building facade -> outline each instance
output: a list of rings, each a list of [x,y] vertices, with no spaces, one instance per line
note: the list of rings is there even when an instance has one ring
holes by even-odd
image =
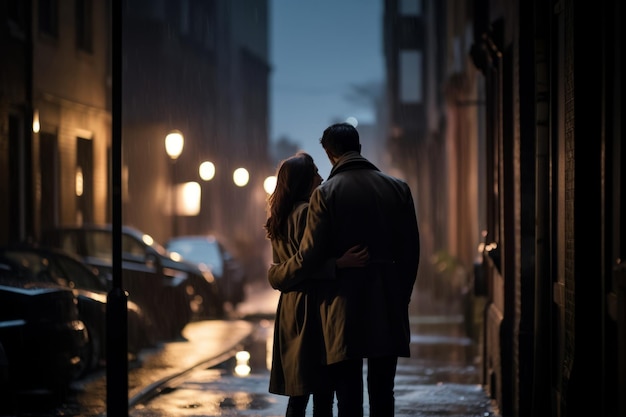
[[[2,102],[0,142],[4,144],[0,153],[3,163],[1,179],[3,195],[7,196],[0,205],[0,216],[4,224],[1,238],[4,243],[38,238],[42,230],[58,224],[104,221],[107,215],[107,153],[111,139],[110,86],[110,27],[108,19],[97,19],[96,16],[109,16],[107,2],[39,0],[30,2],[12,1],[3,2],[2,36],[3,52]]]
[[[136,227],[163,243],[174,234],[212,233],[220,236],[236,252],[244,253],[254,268],[265,268],[266,246],[263,228],[266,199],[262,181],[274,171],[268,157],[269,66],[267,1],[217,1],[207,2],[159,0],[155,1],[125,0],[122,10],[122,222]],[[42,231],[57,225],[111,222],[111,172],[112,30],[110,1],[7,0],[1,3],[1,42],[3,61],[0,72],[0,190],[5,197],[0,204],[0,243],[39,239]],[[164,142],[167,134],[176,129],[185,137],[183,151],[175,161],[167,155]],[[178,201],[178,190],[186,183],[195,183],[196,196],[195,209],[183,211],[185,201]],[[233,183],[233,170],[244,167],[250,175],[246,185],[239,187]],[[206,161],[212,162],[216,172],[210,180],[199,177],[199,165]]]
[[[236,251],[257,260],[264,256],[265,241],[262,226],[265,219],[265,192],[262,187],[263,181],[273,170],[267,155],[269,128],[268,124],[269,94],[268,10],[266,1],[220,1],[204,2],[163,0],[159,1],[126,1],[123,31],[124,68],[123,75],[123,130],[124,164],[128,174],[128,191],[123,205],[124,221],[152,234],[157,240],[163,242],[173,235],[213,233],[219,236]],[[190,214],[178,211],[172,220],[171,212],[181,208],[181,202],[172,208],[171,188],[194,182],[200,186],[199,212]],[[179,130],[185,138],[182,154],[173,162],[165,152],[164,139],[171,130]],[[245,168],[251,177],[244,187],[235,186],[232,173],[239,168]],[[215,168],[215,176],[209,180],[202,180],[199,175],[200,164],[209,161]]]
[[[426,152],[430,158],[410,158],[406,164],[414,179],[425,244],[452,254],[471,275],[475,299],[484,300],[476,324],[484,386],[504,416],[626,416],[626,328],[624,251],[626,239],[624,224],[623,118],[621,69],[623,57],[620,26],[625,10],[618,0],[592,3],[581,1],[444,1],[386,0],[386,45],[392,114],[388,136],[398,161],[412,152]],[[422,85],[424,108],[405,105],[404,85],[412,88],[417,99],[415,85]],[[418,64],[406,64],[407,49],[417,50],[424,58],[408,58]],[[405,76],[417,77],[419,81],[402,81]]]
[[[386,61],[388,124],[387,144],[392,161],[409,183],[415,195],[423,254],[418,276],[415,308],[425,313],[437,313],[450,307],[450,299],[459,300],[459,296],[468,290],[482,232],[485,227],[481,210],[483,203],[477,197],[479,192],[478,181],[481,166],[480,143],[482,125],[478,116],[482,110],[475,72],[468,53],[472,40],[464,26],[455,24],[455,20],[463,20],[468,11],[463,2],[458,2],[458,7],[447,7],[445,2],[391,0],[385,2],[384,44]]]

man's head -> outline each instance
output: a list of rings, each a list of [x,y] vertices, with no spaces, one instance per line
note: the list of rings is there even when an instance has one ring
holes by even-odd
[[[361,148],[358,132],[353,125],[346,123],[337,123],[330,126],[324,130],[323,135],[320,141],[321,144],[325,150],[332,164],[334,165],[337,159],[344,154],[351,151],[359,152],[360,154]]]

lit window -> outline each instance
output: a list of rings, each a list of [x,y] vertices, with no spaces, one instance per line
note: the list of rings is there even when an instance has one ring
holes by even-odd
[[[406,50],[400,51],[399,80],[399,95],[401,103],[421,103],[423,99],[423,89],[422,80],[423,76],[422,65],[422,55],[421,51],[415,50]]]

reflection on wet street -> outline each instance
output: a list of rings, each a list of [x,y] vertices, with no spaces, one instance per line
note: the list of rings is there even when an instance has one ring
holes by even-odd
[[[462,331],[463,318],[459,316],[442,316],[440,317],[430,317],[426,320],[418,318],[413,318],[411,345],[411,357],[399,359],[398,373],[405,372],[412,375],[416,378],[416,383],[425,384],[436,384],[441,382],[469,384],[479,384],[479,371],[477,367],[478,355],[477,348],[471,339],[464,335]]]
[[[279,417],[285,414],[287,397],[268,394],[269,373],[273,331],[272,315],[275,308],[275,293],[271,293],[262,312],[241,310],[239,318],[191,323],[184,329],[183,339],[165,343],[157,349],[143,353],[132,365],[129,374],[129,415],[133,417],[238,416]],[[463,315],[446,315],[412,316],[411,357],[399,359],[396,381],[396,416],[497,416],[480,383],[478,350],[474,339],[467,337]],[[34,396],[11,395],[12,406],[2,408],[0,416],[23,417],[63,416],[106,417],[106,384],[104,370],[74,384],[71,394],[59,403],[38,393]],[[250,358],[235,359],[236,351],[246,351]],[[365,415],[369,414],[367,395],[365,395]],[[312,413],[310,405],[307,415]]]
[[[268,394],[269,363],[273,326],[273,320],[259,320],[254,332],[242,349],[250,353],[248,375],[239,375],[235,370],[240,363],[233,357],[216,367],[209,369],[197,369],[179,385],[144,404],[137,405],[129,414],[134,417],[181,416],[283,416],[286,405],[286,397],[276,396]]]
[[[411,358],[399,359],[396,390],[397,416],[453,416],[490,415],[490,404],[478,382],[477,368],[474,364],[475,349],[471,341],[460,333],[461,326],[456,317],[449,317],[425,324],[415,319]],[[272,321],[261,321],[245,350],[250,352],[250,375],[239,377],[235,371],[237,361],[232,359],[216,368],[196,371],[181,384],[144,404],[140,404],[131,411],[133,417],[182,416],[283,416],[288,398],[268,394],[269,362],[273,325]],[[364,410],[368,414],[367,397]],[[309,405],[309,414],[313,411]]]

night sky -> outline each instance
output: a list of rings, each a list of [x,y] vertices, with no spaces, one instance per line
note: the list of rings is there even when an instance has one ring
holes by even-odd
[[[275,140],[281,137],[287,137],[313,156],[323,178],[326,179],[330,171],[330,164],[319,142],[322,132],[328,125],[337,121],[344,121],[351,116],[364,123],[373,122],[373,110],[346,98],[351,86],[367,84],[375,81],[382,82],[384,72],[382,42],[382,0],[270,0],[270,58],[272,69],[270,81],[271,93],[271,111],[270,139]]]

